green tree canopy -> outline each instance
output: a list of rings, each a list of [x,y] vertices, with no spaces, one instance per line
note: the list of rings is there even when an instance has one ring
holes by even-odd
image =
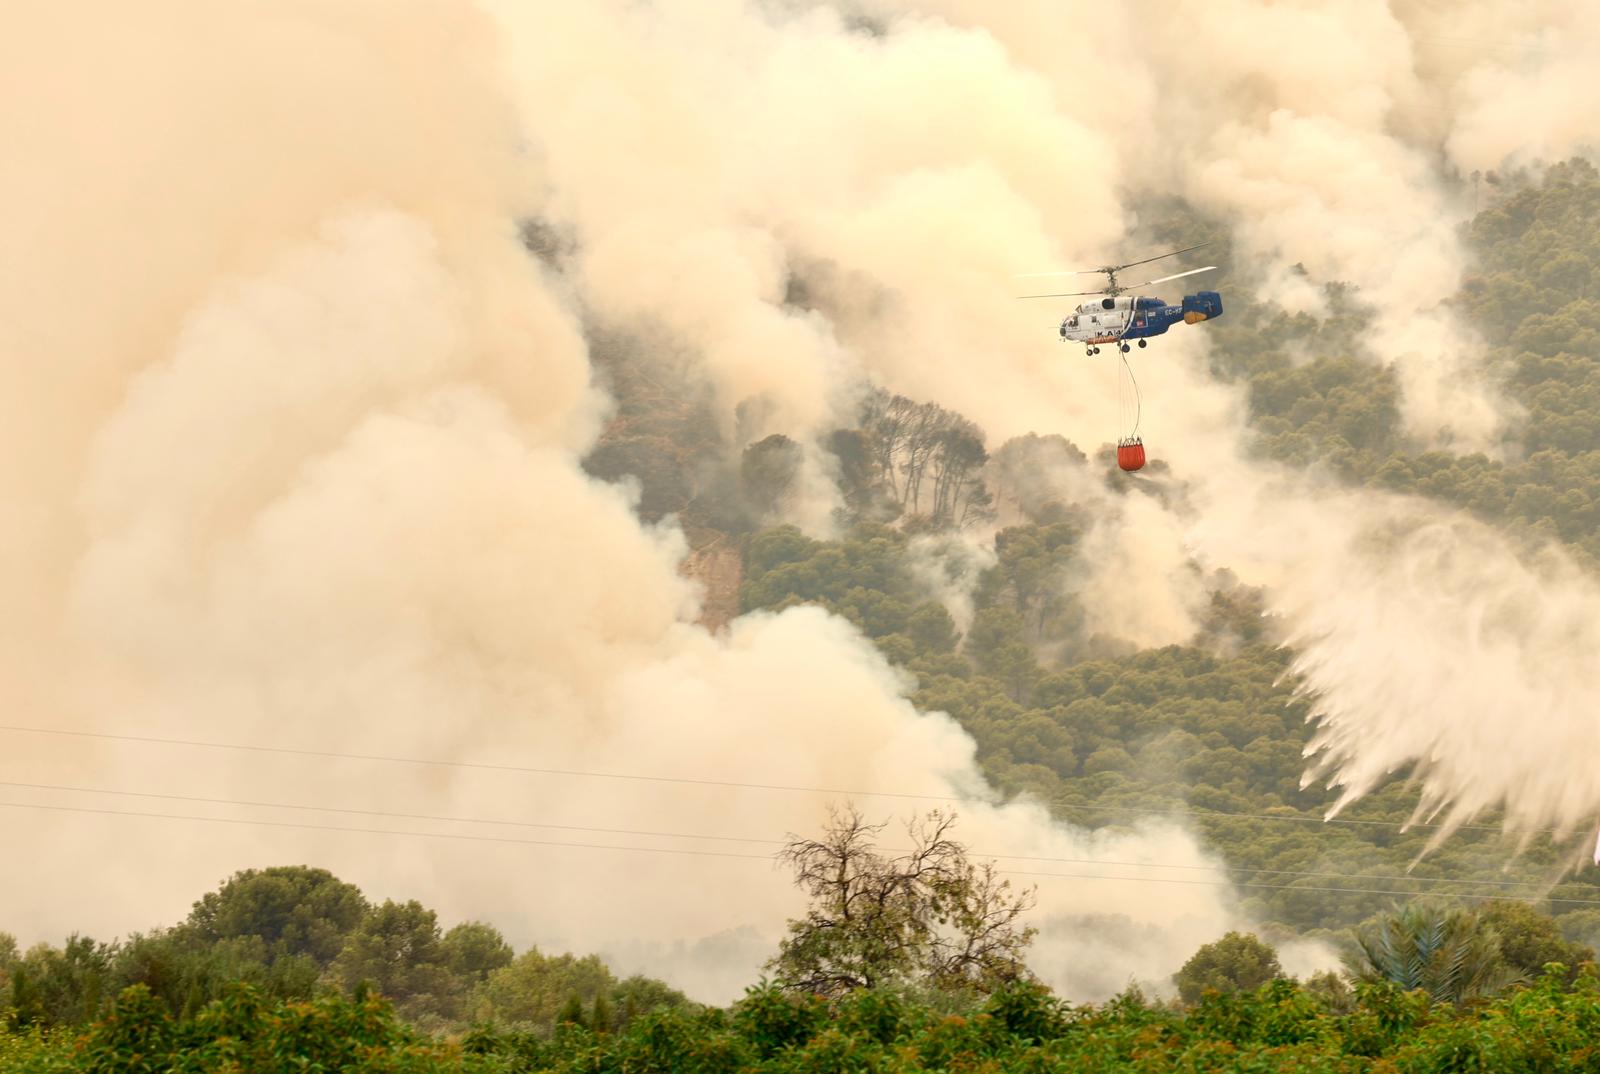
[[[260,937],[266,945],[269,956],[306,955],[327,966],[344,948],[345,939],[361,921],[369,906],[358,888],[335,878],[328,870],[301,866],[284,866],[240,871],[196,902],[185,924],[199,940],[212,941],[238,937]]]
[[[480,1019],[549,1029],[555,1022],[558,1014],[569,1002],[576,1002],[581,1021],[583,1007],[591,1005],[599,994],[616,986],[616,979],[596,955],[580,957],[569,954],[547,956],[531,948],[508,964],[491,972],[474,996],[474,1016]]]
[[[1021,702],[1026,700],[1038,673],[1037,659],[1027,639],[1027,628],[1021,615],[1011,607],[990,607],[978,613],[967,636],[965,650],[978,672],[998,681],[1011,699]]]
[[[1595,951],[1586,945],[1569,941],[1563,936],[1557,921],[1527,903],[1493,899],[1478,909],[1480,923],[1494,931],[1498,938],[1502,957],[1512,970],[1530,979],[1538,977],[1547,963],[1563,963],[1574,971],[1583,963],[1594,961]]]
[[[9,967],[11,1019],[14,1025],[49,1027],[80,1024],[92,1020],[113,997],[115,980],[111,971],[116,948],[79,934],[72,934],[59,949],[45,943],[36,945]]]
[[[402,1002],[402,1009],[440,1011],[458,987],[446,963],[449,955],[443,943],[435,913],[414,900],[403,903],[387,900],[380,906],[372,907],[349,937],[331,969],[331,975],[348,990],[367,982],[385,996],[399,1001],[419,1000],[409,1006]]]
[[[1225,993],[1253,990],[1266,982],[1284,976],[1275,949],[1252,934],[1229,932],[1217,941],[1202,946],[1173,977],[1184,1003],[1192,1004],[1199,1001],[1203,992],[1209,989]]]
[[[492,971],[510,964],[514,958],[514,951],[495,927],[481,922],[466,922],[453,927],[443,935],[440,945],[441,959],[454,975],[466,982],[477,984],[485,980]]]
[[[632,975],[611,988],[610,995],[620,1025],[626,1025],[636,1017],[663,1010],[686,1010],[695,1006],[684,993],[659,980],[641,975]]]

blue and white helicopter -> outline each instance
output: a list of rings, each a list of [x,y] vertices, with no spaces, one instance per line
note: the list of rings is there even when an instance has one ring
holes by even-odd
[[[1223,310],[1220,293],[1213,291],[1201,291],[1183,297],[1181,304],[1169,305],[1159,298],[1132,294],[1127,292],[1215,269],[1214,265],[1190,270],[1131,285],[1120,285],[1116,275],[1125,269],[1186,253],[1210,244],[1209,242],[1134,262],[1088,270],[1023,274],[1022,278],[1103,273],[1107,278],[1106,287],[1096,291],[1018,296],[1024,299],[1099,296],[1096,301],[1082,303],[1060,323],[1059,334],[1062,341],[1075,341],[1085,345],[1087,355],[1099,354],[1100,344],[1116,344],[1124,354],[1130,350],[1130,339],[1143,349],[1147,344],[1147,338],[1165,333],[1169,327],[1179,322],[1194,324],[1221,316]]]

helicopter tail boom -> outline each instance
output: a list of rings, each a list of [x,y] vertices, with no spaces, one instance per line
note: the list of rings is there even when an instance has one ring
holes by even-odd
[[[1213,291],[1201,291],[1195,294],[1185,296],[1182,303],[1183,320],[1187,324],[1194,324],[1221,316],[1223,312],[1223,308],[1220,293]]]

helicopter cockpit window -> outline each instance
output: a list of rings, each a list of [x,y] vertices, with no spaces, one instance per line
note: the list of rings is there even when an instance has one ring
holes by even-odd
[[[1077,328],[1079,323],[1078,318],[1076,315],[1070,317],[1068,321],[1068,326],[1072,328]]]

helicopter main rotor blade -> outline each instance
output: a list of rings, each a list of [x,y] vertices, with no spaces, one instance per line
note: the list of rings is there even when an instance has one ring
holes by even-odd
[[[1133,262],[1119,265],[1105,266],[1087,270],[1072,270],[1019,274],[1014,274],[1012,278],[1035,278],[1070,275],[1095,274],[1103,274],[1119,272],[1127,268],[1144,264],[1196,250],[1212,244],[1208,241],[1193,246]]]
[[[1013,274],[1013,278],[1034,278],[1083,274],[1101,274],[1104,270],[1099,269],[1089,270],[1072,270],[1019,274]]]
[[[1185,248],[1142,260],[1111,267],[1107,267],[1109,271],[1120,271],[1124,269],[1189,252],[1212,244],[1208,241]]]
[[[1124,290],[1149,286],[1216,269],[1218,266],[1207,266],[1146,281],[1138,284],[1126,285]]]
[[[1072,297],[1079,297],[1105,294],[1107,292],[1101,291],[1093,291],[1089,292],[1059,293],[1016,296],[1020,299],[1047,298]]]

